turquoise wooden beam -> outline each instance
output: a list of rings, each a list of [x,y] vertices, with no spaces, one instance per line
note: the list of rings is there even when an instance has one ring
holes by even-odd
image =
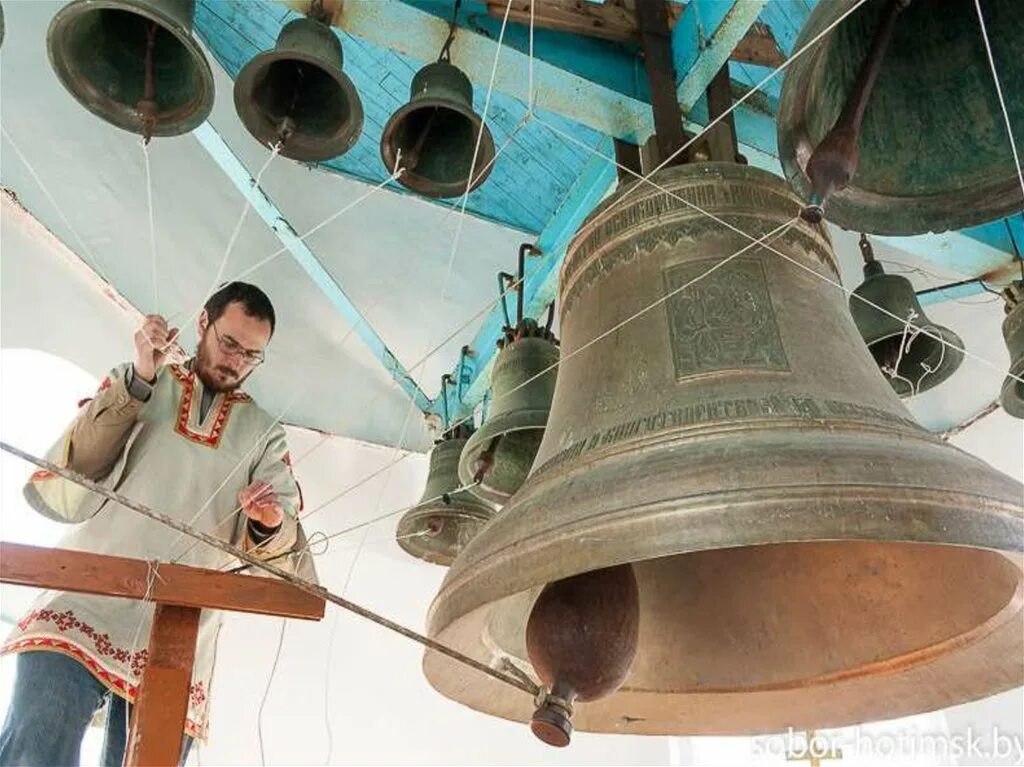
[[[559,271],[569,242],[583,221],[616,181],[616,168],[604,158],[594,155],[588,162],[554,215],[538,236],[534,243],[543,255],[528,259],[525,270],[528,278],[524,280],[524,316],[539,318],[557,295]],[[491,374],[504,321],[500,304],[489,313],[470,346],[472,355],[460,363],[469,367],[453,370],[453,380],[466,382],[461,386],[448,387],[433,403],[434,412],[442,413],[441,396],[448,395],[449,412],[454,419],[468,415],[483,398],[491,384]],[[604,156],[614,156],[612,140],[606,138],[596,147]],[[509,266],[514,268],[516,253],[511,251],[508,255]]]
[[[334,307],[353,328],[356,334],[377,358],[406,395],[425,413],[431,408],[430,400],[376,332],[341,286],[322,265],[309,247],[298,235],[277,206],[256,183],[249,172],[214,128],[207,121],[194,131],[193,135],[243,196],[250,202],[252,210],[266,223],[295,260],[304,270]]]
[[[757,19],[769,0],[691,0],[672,32],[672,44],[677,83],[677,96],[684,113],[688,113],[697,103],[716,74],[728,60],[736,46]]]

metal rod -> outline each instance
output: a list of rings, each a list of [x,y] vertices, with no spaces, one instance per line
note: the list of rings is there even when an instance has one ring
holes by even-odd
[[[518,253],[516,285],[517,300],[516,313],[516,329],[520,326],[523,320],[524,294],[525,257],[527,252],[534,250],[532,243],[524,243],[520,245]]]
[[[70,470],[16,448],[8,443],[0,441],[0,449],[94,492],[132,511],[203,542],[257,568],[273,575],[313,595],[326,600],[482,673],[531,695],[536,696],[540,688],[535,685],[527,685],[521,680],[498,671],[456,650],[407,628],[327,590],[270,564],[228,543],[110,490]]]
[[[512,328],[512,323],[508,311],[506,300],[506,293],[509,287],[515,284],[515,277],[507,272],[498,272],[499,295],[504,321],[505,328]]]

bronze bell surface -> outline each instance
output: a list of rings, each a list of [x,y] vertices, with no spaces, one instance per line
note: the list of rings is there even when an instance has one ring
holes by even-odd
[[[789,66],[784,77],[777,119],[779,154],[787,179],[805,199],[813,201],[820,193],[807,170],[815,151],[828,135],[836,155],[823,160],[848,167],[826,168],[840,185],[850,169],[856,171],[845,187],[831,193],[824,211],[829,220],[848,230],[903,235],[959,229],[993,220],[1024,209],[1024,203],[1013,154],[973,0],[867,0]],[[1024,57],[1019,54],[1019,40],[1024,38],[1024,18],[1018,0],[980,0],[1011,124],[1024,126]],[[815,6],[793,48],[798,51],[854,7],[859,0],[831,0]],[[859,115],[843,108],[861,93],[861,66],[875,55],[874,43],[893,11],[898,15],[888,29],[892,40],[879,53],[877,80],[869,83]],[[849,123],[850,135],[831,133],[834,125]]]
[[[885,274],[882,264],[872,258],[864,264],[864,281],[854,291],[849,300],[850,313],[877,365],[900,397],[912,396],[933,388],[947,379],[959,368],[963,360],[963,342],[956,333],[929,320],[919,302],[912,284],[905,276]],[[867,241],[862,235],[862,251]]]
[[[47,33],[47,47],[51,65],[64,87],[88,110],[112,125],[145,136],[173,136],[187,133],[205,121],[212,109],[214,98],[214,81],[207,59],[192,34],[194,0],[77,0],[61,8],[52,20]]]
[[[1006,300],[1006,316],[1002,325],[1002,331],[1011,359],[1009,370],[1001,389],[1000,403],[1004,411],[1015,418],[1024,419],[1024,384],[1019,379],[1024,378],[1024,279],[1013,282],[1004,292]]]
[[[458,461],[468,438],[464,436],[454,436],[440,440],[430,453],[428,478],[421,502],[401,517],[396,530],[396,539],[401,548],[414,557],[447,567],[462,549],[495,514],[494,507],[463,488],[458,476]]]
[[[473,87],[465,74],[449,62],[439,61],[421,68],[413,78],[410,101],[392,115],[383,129],[380,148],[382,160],[389,172],[394,172],[399,165],[406,170],[398,179],[399,183],[423,195],[434,198],[447,198],[459,196],[479,186],[489,176],[495,156],[495,148],[490,130],[473,108]],[[474,177],[470,183],[471,165]]]
[[[274,48],[254,56],[239,73],[234,86],[235,110],[251,135],[263,144],[282,142],[280,154],[291,159],[306,162],[324,161],[343,154],[353,147],[361,134],[364,116],[361,100],[351,80],[343,71],[343,55],[341,42],[328,25],[312,18],[300,18],[287,23],[279,34]]]
[[[459,477],[463,484],[476,483],[472,491],[483,499],[499,505],[504,504],[519,488],[526,479],[541,443],[548,417],[555,385],[559,348],[550,340],[532,335],[527,335],[505,345],[498,354],[492,374],[492,397],[489,417],[467,442],[459,463]]]
[[[842,726],[928,711],[991,695],[1024,683],[1024,641],[1022,633],[1024,511],[1020,484],[920,427],[884,382],[833,284],[840,277],[826,228],[795,218],[803,202],[782,180],[754,167],[718,163],[665,168],[654,179],[672,194],[634,184],[605,200],[578,230],[561,269],[560,304],[562,358],[548,424],[533,469],[521,489],[454,561],[429,611],[428,635],[493,667],[515,666],[537,681],[546,673],[526,628],[547,585],[629,563],[637,583],[638,632],[634,658],[622,626],[619,655],[593,655],[593,677],[630,669],[616,691],[564,708],[555,678],[545,702],[582,731],[631,734],[744,734]],[[440,693],[482,712],[566,734],[553,717],[541,716],[530,697],[428,650],[423,660],[426,677]],[[795,264],[762,246],[734,255],[751,242],[677,199],[681,197],[757,238],[790,223],[770,244]],[[594,344],[584,345],[648,307],[653,307]]]

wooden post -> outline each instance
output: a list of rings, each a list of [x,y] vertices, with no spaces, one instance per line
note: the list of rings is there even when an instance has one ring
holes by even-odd
[[[182,607],[157,603],[155,610],[150,636],[147,661],[132,717],[132,724],[124,763],[126,767],[142,767],[148,765],[177,765],[180,758],[184,726],[188,710],[189,696],[201,610],[193,607]]]
[[[636,0],[636,16],[650,89],[659,158],[658,165],[673,156],[672,164],[680,164],[686,161],[685,152],[673,157],[677,150],[685,144],[682,113],[677,96],[675,71],[672,57],[671,38],[665,0]]]
[[[60,549],[52,549],[0,542],[0,581],[42,588],[152,601],[156,604],[147,653],[147,662],[136,698],[125,761],[129,767],[156,766],[176,767],[179,761],[189,697],[201,609],[211,608],[320,621],[326,608],[324,600],[286,582],[261,577],[223,573],[213,570],[161,563],[157,579],[150,580],[150,564],[141,560]]]

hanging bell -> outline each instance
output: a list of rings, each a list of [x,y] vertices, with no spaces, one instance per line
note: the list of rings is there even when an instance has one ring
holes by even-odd
[[[823,169],[839,173],[831,181],[842,184],[847,171],[856,168],[851,178],[829,196],[824,211],[830,221],[847,230],[903,235],[959,229],[1001,218],[1024,208],[1014,157],[974,1],[833,0],[815,5],[792,50],[807,52],[791,61],[784,78],[777,117],[779,156],[787,179],[804,198],[812,201],[821,191],[808,174],[812,159],[844,167]],[[1024,58],[1018,50],[1024,27],[1019,0],[979,0],[1011,125],[1024,125]],[[861,125],[847,135],[833,135],[832,158],[815,157],[815,151],[838,123],[857,127],[858,109],[845,109],[863,90],[866,86]],[[878,56],[877,81],[861,80],[862,66]],[[874,44],[886,29],[892,38],[877,51]],[[813,42],[838,21],[837,25],[818,42]]]
[[[854,291],[849,300],[850,312],[864,341],[879,367],[899,397],[909,397],[931,389],[949,378],[963,362],[963,341],[951,330],[931,322],[926,316],[910,281],[903,276],[886,274],[881,263],[872,258],[864,264],[864,281]],[[862,250],[867,241],[862,237]]]
[[[492,397],[489,417],[467,442],[458,465],[459,477],[463,484],[474,484],[473,492],[481,498],[499,505],[504,504],[520,487],[529,473],[545,430],[554,390],[559,352],[556,344],[545,338],[528,335],[503,346],[496,359],[492,375]]]
[[[491,132],[481,118],[473,109],[473,87],[463,72],[447,61],[438,61],[421,68],[413,78],[410,101],[393,114],[385,125],[381,140],[381,157],[387,169],[392,173],[399,165],[406,170],[397,180],[405,186],[429,198],[448,198],[459,196],[476,188],[489,176],[495,157],[495,149]]]
[[[47,33],[47,46],[51,65],[65,88],[87,109],[107,122],[125,130],[145,136],[173,136],[187,133],[202,123],[211,112],[214,100],[214,81],[207,59],[192,34],[195,0],[77,0],[61,8],[52,20]]]
[[[1006,316],[1002,325],[1002,331],[1011,359],[1010,367],[1001,390],[1000,403],[1004,411],[1015,418],[1024,419],[1024,384],[1020,379],[1024,378],[1024,280],[1016,280],[1004,292],[1006,299]]]
[[[539,707],[529,695],[428,650],[423,662],[427,679],[443,694],[484,713],[525,722],[546,739],[566,741],[570,723],[584,731],[629,734],[735,735],[834,727],[910,715],[985,697],[1024,684],[1024,513],[1022,485],[920,427],[884,381],[832,285],[840,274],[825,226],[794,218],[803,203],[779,178],[750,166],[718,163],[667,167],[655,176],[659,189],[632,185],[602,202],[572,240],[562,269],[559,304],[563,360],[543,441],[527,481],[451,566],[428,615],[428,636],[495,668],[515,668],[548,688]],[[607,570],[629,564],[636,582],[638,633],[614,611],[602,613],[593,602],[630,594],[629,576],[610,578]],[[592,580],[558,611],[537,599],[549,586],[585,575]],[[582,614],[602,621],[592,628],[616,639],[618,652],[599,652],[574,620]],[[575,631],[588,658],[583,666],[551,650]],[[705,215],[704,210],[756,237],[775,234],[761,247]]]
[[[281,143],[280,154],[291,159],[304,162],[325,161],[345,153],[356,143],[362,130],[364,114],[360,98],[351,80],[343,71],[343,55],[341,42],[328,25],[312,18],[300,18],[287,23],[279,34],[274,48],[254,56],[238,74],[234,87],[234,101],[237,114],[252,136],[263,145]]]
[[[402,517],[397,526],[396,539],[401,548],[414,557],[448,567],[462,549],[494,515],[495,511],[492,506],[461,487],[457,472],[459,459],[468,437],[459,436],[444,439],[436,444],[430,455],[427,483],[420,503]]]

